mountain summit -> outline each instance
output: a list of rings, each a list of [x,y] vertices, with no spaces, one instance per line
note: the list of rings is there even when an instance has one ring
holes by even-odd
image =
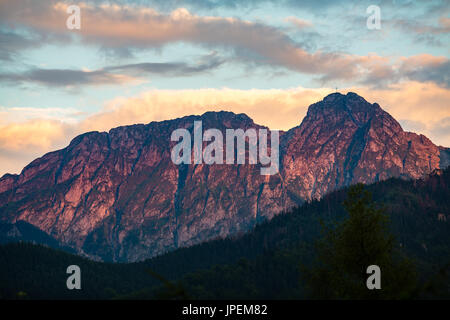
[[[64,149],[47,154],[27,165],[19,175],[5,175],[0,180],[0,221],[8,223],[27,222],[46,232],[63,244],[91,257],[111,261],[137,261],[180,247],[249,230],[258,222],[314,198],[318,198],[335,189],[358,182],[368,183],[393,177],[417,178],[449,165],[450,149],[436,146],[425,136],[403,131],[399,123],[376,103],[371,104],[355,93],[333,93],[309,107],[307,114],[299,126],[280,134],[280,172],[272,176],[261,176],[258,165],[208,165],[204,164],[174,165],[171,160],[171,133],[177,128],[185,128],[192,132],[194,120],[202,120],[203,129],[216,128],[224,132],[227,128],[258,129],[266,128],[256,124],[247,115],[228,112],[208,112],[200,116],[189,116],[177,119],[115,128],[107,132],[91,132],[78,136]]]
[[[293,188],[299,192],[299,197],[304,199],[317,198],[325,193],[342,186],[359,182],[368,183],[392,177],[418,178],[430,172],[435,168],[444,167],[450,164],[447,159],[448,149],[436,146],[425,136],[403,131],[399,123],[376,103],[371,104],[357,94],[350,92],[346,95],[336,93],[330,94],[321,101],[310,106],[306,116],[299,127],[294,128],[288,131],[285,137],[283,157],[283,172],[289,186],[289,181],[293,181]]]

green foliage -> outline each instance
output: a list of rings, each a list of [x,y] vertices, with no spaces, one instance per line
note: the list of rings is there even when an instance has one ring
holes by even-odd
[[[344,203],[344,207],[348,213],[348,218],[332,227],[324,227],[325,233],[322,239],[317,242],[317,258],[310,270],[306,270],[303,276],[313,298],[328,299],[403,299],[412,298],[416,291],[416,275],[412,263],[395,249],[393,236],[389,230],[388,217],[384,214],[384,210],[376,208],[369,193],[361,183],[349,188],[348,197]],[[366,285],[367,274],[366,270],[369,265],[376,265],[380,267],[382,278],[382,290],[369,290]]]
[[[151,270],[147,270],[149,274],[160,281],[164,285],[156,292],[155,299],[162,300],[189,300],[190,298],[182,284],[178,282],[174,283],[168,280],[164,277],[157,273]]]
[[[348,188],[329,193],[319,201],[311,201],[287,213],[275,216],[271,221],[258,224],[252,231],[239,237],[216,240],[177,250],[142,262],[121,264],[96,262],[61,251],[25,243],[0,245],[0,298],[5,299],[180,299],[187,297],[194,299],[303,299],[311,297],[304,284],[297,280],[305,269],[310,270],[316,261],[317,248],[314,244],[321,235],[321,220],[332,232],[329,236],[343,253],[337,259],[349,261],[364,261],[358,265],[380,264],[382,274],[381,281],[383,296],[365,296],[367,289],[357,295],[351,286],[364,276],[363,286],[368,276],[353,263],[345,269],[358,271],[348,286],[336,286],[347,290],[339,298],[405,298],[409,297],[449,299],[450,233],[450,169],[427,180],[406,181],[399,179],[391,179],[365,187],[373,196],[373,202],[359,204],[354,201],[347,208],[342,204],[347,198]],[[67,290],[66,285],[66,268],[72,264],[79,265],[82,272],[82,290]],[[359,225],[365,230],[375,228],[376,234],[369,233],[363,249],[378,252],[375,259],[342,248],[353,248],[350,244],[364,238],[359,231]],[[411,262],[417,271],[419,287],[413,292],[409,274]],[[336,242],[337,233],[343,225],[352,233]],[[148,270],[158,274],[172,284],[168,286],[158,278],[148,274]],[[352,210],[357,213],[353,223],[345,223]],[[438,214],[446,214],[447,220],[438,220]],[[385,209],[384,214],[376,209],[381,203]],[[321,296],[337,296],[326,292]],[[306,267],[299,270],[299,262]],[[361,205],[365,210],[354,210]],[[403,259],[406,254],[411,260]],[[17,294],[25,291],[26,296]],[[394,234],[396,242],[389,235]],[[33,233],[32,239],[39,238]],[[338,267],[345,268],[337,261]],[[403,275],[398,270],[406,270]]]

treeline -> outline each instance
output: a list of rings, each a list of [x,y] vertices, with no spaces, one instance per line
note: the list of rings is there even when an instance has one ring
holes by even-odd
[[[321,236],[321,222],[330,225],[335,225],[347,217],[343,204],[347,196],[348,188],[331,193],[319,201],[313,201],[261,224],[249,233],[223,240],[217,240],[178,250],[140,263],[118,264],[95,262],[57,250],[25,243],[0,245],[0,294],[2,298],[40,299],[90,299],[161,298],[224,299],[228,298],[265,299],[299,299],[311,297],[301,278],[302,269],[312,266],[317,253],[316,242]],[[378,207],[384,207],[389,220],[389,230],[395,237],[394,241],[396,250],[411,260],[417,272],[421,290],[416,294],[416,298],[449,298],[448,273],[450,257],[450,169],[423,180],[410,181],[392,179],[366,186]],[[82,290],[66,290],[66,268],[72,264],[80,265],[82,275]]]

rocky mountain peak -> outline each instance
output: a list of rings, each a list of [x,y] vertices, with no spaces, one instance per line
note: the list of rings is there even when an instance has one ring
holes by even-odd
[[[227,111],[208,111],[201,115],[197,121],[201,119],[204,124],[204,127],[209,128],[216,128],[220,129],[227,128],[241,128],[258,127],[251,118],[247,115],[243,113],[237,114],[233,112]]]
[[[382,110],[376,102],[372,104],[368,102],[362,97],[352,92],[350,92],[345,95],[340,93],[333,93],[328,95],[321,101],[311,105],[308,110],[307,117],[303,120],[320,121],[330,123],[335,123],[341,121],[346,121],[348,118],[355,125],[359,127],[367,123],[371,119],[376,116],[381,117],[389,115]]]
[[[154,256],[173,249],[249,230],[257,223],[311,199],[318,198],[335,189],[358,182],[368,183],[393,177],[416,178],[421,177],[450,162],[450,149],[436,146],[424,136],[403,131],[397,121],[375,103],[370,103],[356,94],[350,92],[345,95],[335,92],[309,107],[308,112],[301,124],[280,136],[280,173],[270,176],[262,176],[257,165],[243,164],[215,165],[197,164],[174,165],[170,157],[170,135],[177,127],[192,130],[194,121],[202,120],[203,128],[233,129],[263,128],[246,115],[224,111],[212,112],[157,122],[119,127],[106,132],[89,132],[74,138],[68,147],[47,154],[29,164],[20,175],[6,175],[0,179],[0,221],[11,223],[25,221],[48,233],[62,243],[92,257],[112,261],[135,261]]]

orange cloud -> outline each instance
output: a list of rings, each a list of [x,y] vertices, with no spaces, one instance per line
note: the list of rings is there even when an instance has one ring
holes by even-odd
[[[289,16],[284,19],[284,21],[291,23],[292,25],[301,30],[308,27],[312,26],[311,22],[301,19],[298,18],[293,16]]]
[[[201,114],[207,111],[218,111],[223,110],[248,114],[256,123],[267,125],[273,129],[288,129],[294,126],[299,125],[305,114],[309,105],[320,100],[333,90],[327,88],[321,89],[308,89],[300,88],[261,90],[257,89],[247,90],[227,89],[229,88],[217,89],[169,90],[153,90],[143,93],[139,97],[127,98],[117,98],[107,104],[103,110],[83,121],[81,125],[84,131],[91,130],[107,130],[112,127],[125,124],[144,123],[176,118],[193,114]]]
[[[187,42],[204,47],[222,49],[227,47],[229,53],[235,55],[235,61],[250,62],[286,68],[292,71],[317,75],[323,84],[335,79],[355,83],[375,86],[388,85],[404,79],[418,81],[432,81],[445,86],[449,85],[448,75],[450,63],[447,58],[421,55],[409,58],[404,58],[399,62],[372,54],[368,56],[318,51],[310,53],[280,29],[266,24],[247,21],[237,18],[194,15],[184,8],[179,8],[168,14],[161,13],[153,9],[135,6],[99,5],[81,4],[81,29],[71,33],[67,32],[65,22],[68,17],[66,10],[69,4],[51,1],[34,5],[28,2],[25,7],[22,1],[3,0],[0,4],[0,18],[6,22],[23,25],[41,32],[69,38],[69,34],[79,35],[82,40],[93,45],[111,49],[150,48],[160,48],[170,43]],[[302,25],[306,23],[290,16],[289,21]],[[120,78],[111,80],[120,81],[129,80]]]
[[[0,127],[0,148],[16,151],[31,149],[48,149],[55,146],[58,141],[65,140],[66,134],[71,133],[69,129],[70,125],[64,123],[59,121],[53,120],[34,119],[32,120],[20,123],[13,123],[6,125]]]
[[[81,125],[83,131],[94,130],[108,130],[109,128],[125,124],[144,123],[175,118],[193,114],[201,114],[207,111],[217,111],[224,110],[247,114],[258,124],[266,125],[273,129],[287,130],[300,124],[310,104],[319,101],[334,90],[330,88],[310,89],[300,87],[288,89],[253,90],[219,89],[173,90],[152,90],[132,98],[117,98],[109,102],[102,111],[84,120]],[[350,91],[358,93],[371,103],[377,102],[396,119],[402,123],[405,130],[415,130],[419,129],[436,143],[450,147],[449,137],[445,135],[438,135],[432,130],[441,124],[442,120],[450,116],[450,90],[440,87],[433,83],[403,82],[389,88],[379,89],[372,89],[365,87],[353,87],[341,89],[340,92],[345,93]],[[415,122],[419,127],[409,126]]]
[[[404,129],[410,131],[416,131],[429,137],[434,143],[449,147],[450,145],[450,124],[447,119],[450,117],[450,90],[439,86],[433,83],[424,83],[411,81],[393,85],[389,88],[373,90],[366,87],[355,87],[350,90],[358,93],[370,102],[378,102],[382,108],[388,112],[401,123]]]
[[[131,98],[117,98],[108,102],[101,111],[78,122],[71,123],[52,120],[39,119],[16,123],[11,123],[0,126],[0,175],[7,172],[19,172],[25,165],[38,156],[68,144],[75,135],[91,130],[106,131],[117,126],[171,119],[193,114],[201,114],[207,111],[216,111],[223,110],[247,114],[257,123],[275,129],[287,130],[300,124],[307,111],[309,105],[320,100],[334,90],[330,88],[310,89],[299,87],[298,88],[262,90],[210,89],[184,90],[152,90]],[[378,102],[380,106],[400,122],[405,130],[424,134],[437,144],[450,146],[450,90],[438,86],[432,83],[404,82],[387,89],[370,89],[366,87],[353,87],[340,90],[343,94],[349,91],[356,92],[371,103]],[[8,113],[8,109],[3,109],[2,114]]]
[[[27,121],[15,123],[11,123],[4,125],[0,125],[0,177],[5,173],[19,173],[23,167],[36,158],[41,156],[46,153],[64,147],[76,131],[74,126],[57,120],[36,119]]]

